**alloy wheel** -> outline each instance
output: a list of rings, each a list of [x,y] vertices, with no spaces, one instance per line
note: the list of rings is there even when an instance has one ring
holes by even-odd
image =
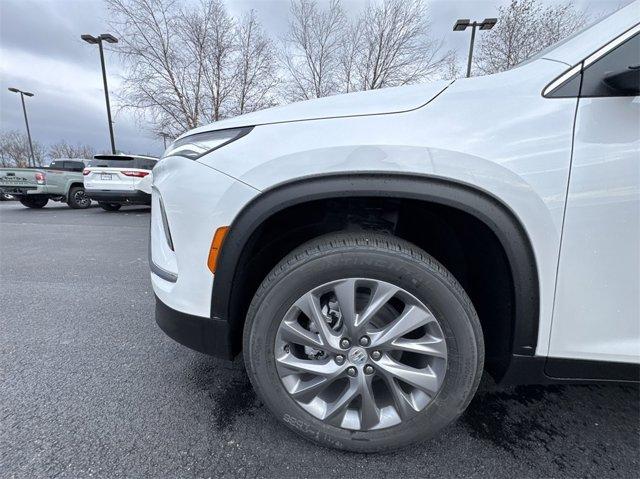
[[[75,192],[74,197],[75,202],[81,207],[86,207],[90,205],[91,201],[90,199],[83,190],[79,190]]]
[[[443,332],[435,316],[421,301],[405,290],[387,282],[365,278],[347,278],[323,284],[302,295],[289,309],[279,325],[275,342],[275,359],[278,374],[286,390],[298,405],[318,419],[337,427],[362,431],[381,429],[399,424],[423,410],[435,397],[441,386],[446,372],[447,350]]]

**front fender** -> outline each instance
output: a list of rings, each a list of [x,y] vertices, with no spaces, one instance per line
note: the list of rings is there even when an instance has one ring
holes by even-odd
[[[576,99],[548,99],[541,96],[543,88],[565,70],[565,65],[541,59],[518,68],[495,75],[458,80],[423,107],[412,111],[358,117],[325,119],[256,126],[250,134],[197,160],[263,191],[297,180],[331,174],[355,175],[364,173],[412,175],[443,179],[473,187],[492,196],[508,207],[521,224],[531,242],[540,281],[540,325],[536,354],[547,355],[564,205],[566,198]]]

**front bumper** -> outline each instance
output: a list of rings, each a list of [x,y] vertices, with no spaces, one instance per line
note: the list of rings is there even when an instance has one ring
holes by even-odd
[[[151,205],[151,195],[142,191],[136,190],[127,191],[105,190],[85,189],[85,192],[88,197],[97,202],[112,203],[127,205]]]
[[[192,315],[174,310],[164,303],[156,296],[155,318],[158,325],[167,335],[179,343],[202,353],[225,359],[232,359],[228,327],[228,322],[223,320]]]

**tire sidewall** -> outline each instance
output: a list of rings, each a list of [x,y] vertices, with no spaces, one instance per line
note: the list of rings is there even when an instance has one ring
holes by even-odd
[[[251,380],[270,410],[294,431],[319,443],[338,448],[364,452],[377,450],[392,449],[431,436],[457,417],[463,412],[475,391],[482,357],[477,343],[482,341],[474,310],[463,292],[437,262],[430,267],[400,253],[358,246],[319,255],[281,270],[267,288],[257,294],[250,308],[245,329],[245,355]],[[433,400],[419,414],[397,426],[365,433],[338,428],[324,423],[303,410],[286,392],[277,373],[274,350],[275,338],[280,321],[293,302],[307,292],[321,284],[348,277],[361,277],[385,281],[401,287],[423,302],[436,317],[444,334],[448,353],[446,373],[441,389]]]

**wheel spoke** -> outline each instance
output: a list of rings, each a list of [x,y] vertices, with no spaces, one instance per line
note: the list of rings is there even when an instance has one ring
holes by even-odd
[[[325,377],[330,377],[336,375],[345,366],[339,366],[333,361],[328,359],[323,361],[317,360],[312,360],[300,359],[290,353],[285,353],[276,359],[277,363],[284,368],[294,373],[300,374],[307,373]]]
[[[361,401],[360,420],[360,428],[365,430],[370,429],[379,424],[380,420],[380,411],[375,401],[375,397],[372,388],[373,375],[361,375],[359,378],[359,385]]]
[[[375,315],[399,290],[399,288],[388,283],[378,282],[368,305],[363,312],[356,317],[355,328],[360,329],[370,321]]]
[[[316,296],[309,292],[299,299],[294,305],[299,309],[315,324],[325,349],[329,348],[335,351],[339,350],[339,336],[333,332],[327,323],[321,310],[319,302]]]
[[[387,374],[421,390],[432,396],[439,390],[439,378],[429,367],[422,369],[412,367],[399,362],[387,356],[378,362],[377,366]]]
[[[399,386],[391,375],[384,374],[383,377],[393,397],[395,407],[396,411],[401,419],[404,419],[410,416],[411,414],[417,412],[410,398]]]
[[[342,319],[349,333],[353,334],[355,329],[356,317],[356,309],[355,305],[356,295],[356,279],[345,279],[336,284],[333,289],[336,295],[342,316]]]
[[[288,391],[295,399],[306,403],[310,401],[314,398],[330,385],[334,381],[335,377],[332,376],[328,377],[321,377],[319,376],[311,380],[305,381],[300,380]]]
[[[324,347],[324,343],[317,334],[307,330],[300,325],[297,321],[294,320],[290,321],[282,321],[282,339],[293,343],[312,347],[317,349],[321,349]]]
[[[358,395],[359,391],[358,385],[356,381],[350,381],[349,384],[341,394],[334,400],[326,405],[326,409],[322,419],[327,420],[334,418],[341,413],[345,412],[352,400]]]
[[[413,331],[418,328],[436,320],[429,312],[417,306],[412,306],[407,307],[403,313],[396,319],[379,333],[372,338],[372,346],[378,346],[387,345],[394,340],[403,336]]]
[[[444,339],[429,337],[425,338],[415,339],[400,338],[393,340],[391,344],[393,349],[427,355],[442,358],[447,358],[446,344]]]

